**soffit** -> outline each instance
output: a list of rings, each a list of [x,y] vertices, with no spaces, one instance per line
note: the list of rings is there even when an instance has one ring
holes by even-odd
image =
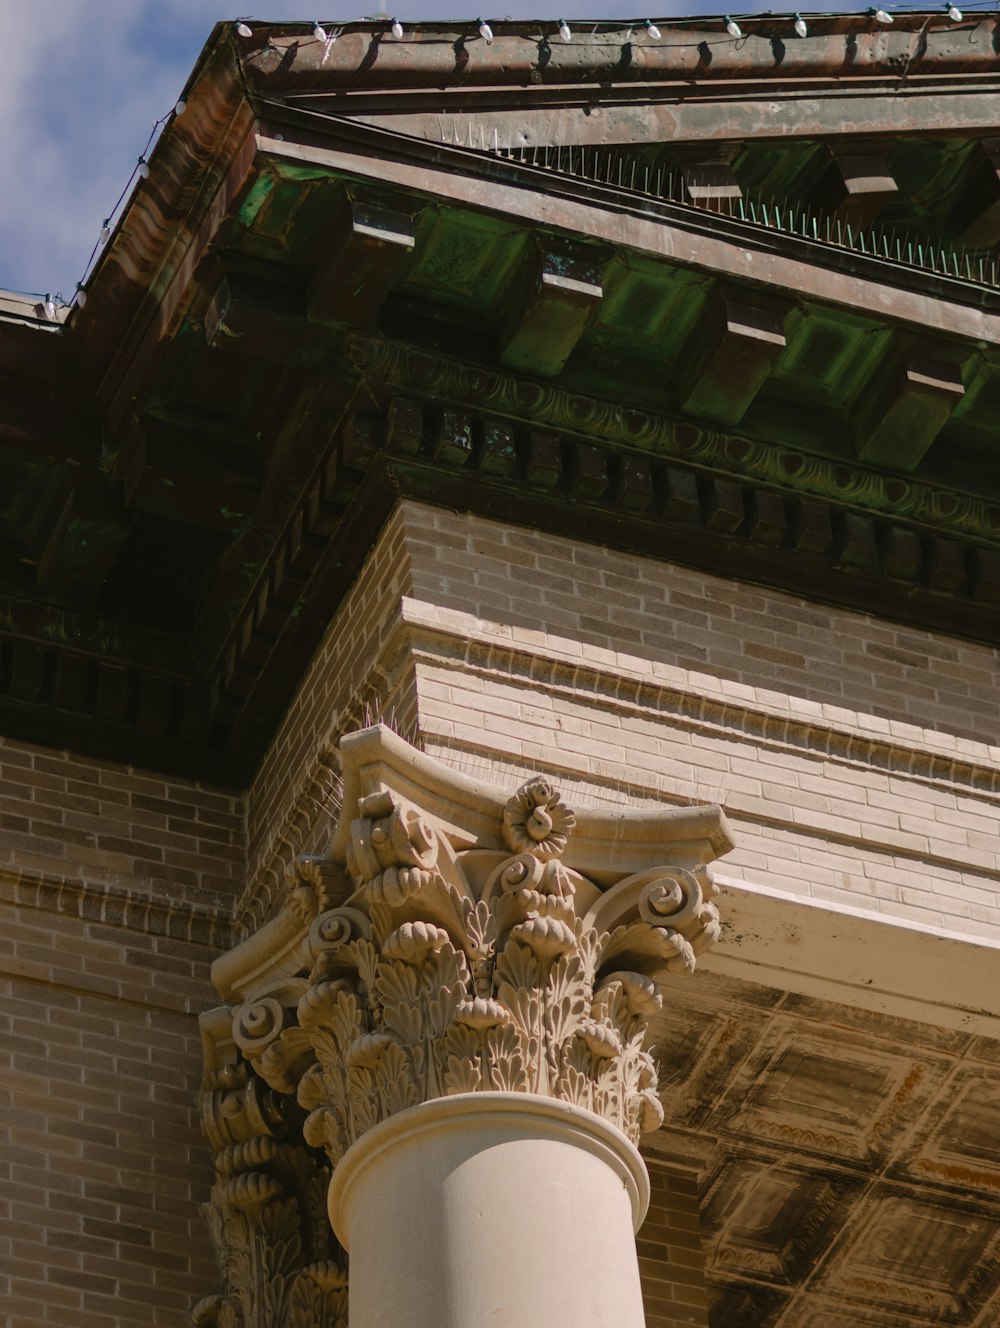
[[[688,981],[668,981],[663,1012],[650,1034],[659,1051],[666,1122],[647,1149],[701,1169],[702,1217],[712,1323],[769,1328],[927,1328],[931,1325],[987,1328],[1000,1312],[1000,1045],[990,1039],[839,1005],[701,971]],[[655,1260],[656,1248],[643,1246],[640,1231],[640,1254]]]

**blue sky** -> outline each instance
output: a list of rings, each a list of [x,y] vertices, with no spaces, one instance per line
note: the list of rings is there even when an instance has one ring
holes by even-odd
[[[171,109],[216,19],[233,19],[234,9],[201,0],[0,0],[5,62],[0,97],[0,289],[72,295],[100,229],[130,175],[155,120]],[[401,22],[476,16],[451,0],[389,0]],[[301,1],[273,0],[257,16],[262,20],[315,19],[337,24],[362,15],[338,11],[303,13]],[[636,17],[635,5],[617,0],[567,0],[567,19]],[[501,0],[502,10],[487,17],[556,19],[562,15],[551,0]],[[677,14],[718,13],[715,0],[689,0]],[[766,7],[757,0],[744,1],[741,13]]]

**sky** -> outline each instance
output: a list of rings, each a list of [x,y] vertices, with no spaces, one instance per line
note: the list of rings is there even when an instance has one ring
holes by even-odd
[[[233,9],[205,0],[0,0],[5,59],[0,88],[0,289],[71,297],[106,218],[134,169],[154,122],[172,108],[216,20],[236,18]],[[459,0],[389,0],[401,21],[478,17],[463,11]],[[635,0],[565,0],[568,19],[636,17]],[[302,0],[270,0],[259,20],[319,19],[333,26],[363,15],[342,12],[303,13]],[[484,17],[556,19],[565,15],[554,7],[561,0],[500,0],[503,10]],[[718,13],[725,0],[687,0],[674,14]],[[779,12],[796,6],[743,0],[741,14],[769,7]]]

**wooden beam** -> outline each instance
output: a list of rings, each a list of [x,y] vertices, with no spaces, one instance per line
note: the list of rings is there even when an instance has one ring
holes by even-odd
[[[741,420],[766,379],[786,343],[784,328],[785,305],[769,303],[748,303],[750,292],[735,294],[724,292],[714,302],[701,321],[702,333],[701,342],[690,358],[678,381],[678,401],[685,413],[721,423],[735,424]]]
[[[220,278],[207,308],[204,320],[206,342],[214,349],[222,349],[261,360],[271,360],[296,367],[321,368],[330,350],[332,334],[324,326],[308,321],[306,290],[293,271],[276,264],[256,264],[251,270],[241,266],[225,271]]]
[[[43,594],[56,596],[62,602],[93,604],[104,584],[127,538],[133,519],[126,513],[122,486],[99,474],[78,473],[68,490],[62,508],[50,528],[37,564],[36,587]]]
[[[260,470],[251,452],[221,440],[146,415],[138,424],[124,475],[125,504],[131,509],[195,526],[233,533],[240,530],[257,500],[260,486]]]
[[[674,147],[672,154],[680,169],[689,201],[695,205],[710,210],[731,213],[732,205],[742,199],[742,191],[731,165],[732,150],[729,145],[700,144],[687,147]]]
[[[525,292],[515,299],[514,306],[500,334],[498,351],[501,363],[507,368],[521,370],[543,377],[554,377],[563,369],[603,296],[601,272],[590,256],[576,257],[544,250],[539,257]]]
[[[320,324],[346,323],[364,326],[374,322],[387,294],[400,275],[415,247],[414,221],[412,216],[370,200],[354,197],[347,200],[313,260],[307,298],[309,319]]]
[[[892,364],[888,381],[882,390],[869,394],[877,403],[856,430],[856,455],[862,460],[878,466],[911,472],[915,470],[965,394],[960,365],[940,353],[905,348]]]
[[[871,224],[882,210],[898,197],[898,187],[879,145],[873,148],[853,146],[843,148],[831,145],[829,163],[820,181],[815,201],[818,207],[835,220],[853,227],[863,227]]]

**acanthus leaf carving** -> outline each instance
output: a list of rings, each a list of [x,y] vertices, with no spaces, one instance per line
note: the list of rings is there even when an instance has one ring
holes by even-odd
[[[325,1197],[329,1179],[329,1165],[307,1149],[297,1136],[294,1102],[264,1084],[245,1061],[208,1070],[202,1097],[203,1128],[215,1150],[215,1183],[203,1211],[219,1260],[225,1286],[224,1293],[204,1298],[192,1311],[197,1328],[347,1328],[347,1278],[345,1257],[336,1245],[325,1214]]]

